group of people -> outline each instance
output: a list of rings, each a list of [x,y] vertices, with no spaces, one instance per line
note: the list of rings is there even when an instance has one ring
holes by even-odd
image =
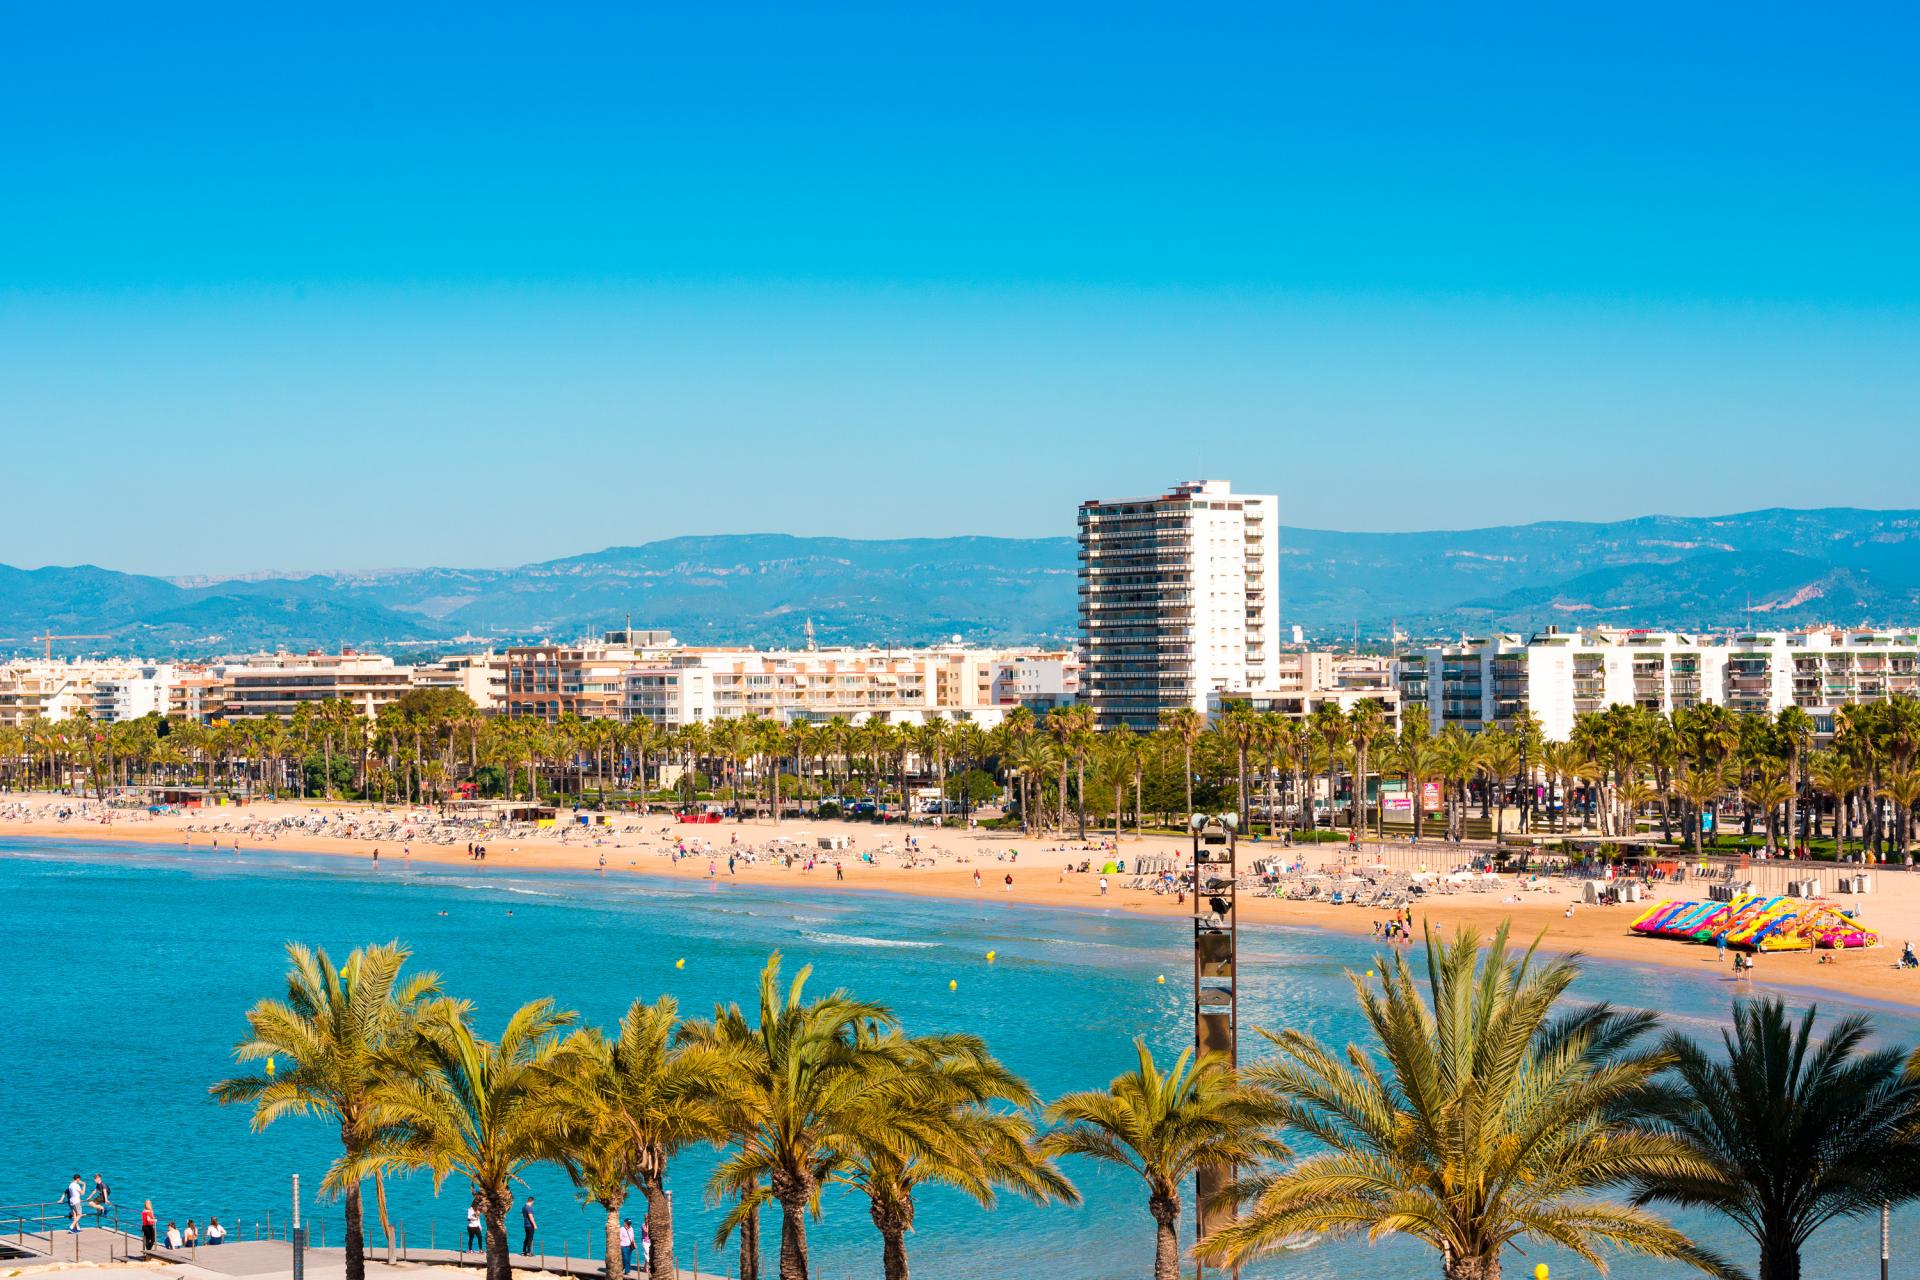
[[[651,1261],[651,1242],[644,1221],[636,1235],[632,1218],[623,1219],[619,1233],[619,1242],[624,1268],[628,1273],[632,1273],[635,1251],[639,1251],[643,1267]],[[482,1251],[485,1247],[485,1225],[477,1194],[470,1202],[466,1214],[466,1251]],[[521,1204],[522,1245],[521,1254],[526,1257],[533,1254],[538,1228],[534,1197],[530,1195]]]
[[[216,1216],[210,1216],[203,1233],[193,1218],[189,1218],[183,1231],[173,1220],[168,1220],[163,1237],[158,1230],[158,1220],[150,1200],[144,1202],[141,1215],[141,1231],[145,1250],[152,1251],[160,1241],[168,1251],[195,1250],[199,1245],[217,1246],[223,1243],[227,1233]]]
[[[69,1216],[69,1233],[78,1234],[83,1213],[91,1210],[98,1226],[104,1214],[112,1208],[110,1190],[102,1175],[96,1173],[90,1193],[80,1174],[76,1172],[63,1190],[60,1198]]]

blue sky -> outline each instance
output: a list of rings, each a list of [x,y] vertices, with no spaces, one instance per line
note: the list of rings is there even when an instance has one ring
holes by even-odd
[[[1920,20],[1903,6],[1123,6],[548,6],[421,5],[350,8],[15,6],[0,18],[0,424],[14,476],[0,559],[177,573],[434,563],[504,564],[677,534],[769,529],[860,536],[1069,533],[1075,501],[1207,474],[1281,494],[1289,524],[1394,529],[1795,505],[1911,506],[1911,440],[1920,403],[1920,109],[1907,64]]]

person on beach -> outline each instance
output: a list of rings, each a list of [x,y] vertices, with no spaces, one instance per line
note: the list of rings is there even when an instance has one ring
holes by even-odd
[[[157,1219],[150,1199],[143,1202],[140,1220],[143,1250],[150,1251],[155,1247]]]
[[[478,1208],[477,1195],[468,1205],[466,1217],[466,1250],[477,1251],[483,1247],[482,1220]]]
[[[633,1265],[633,1256],[636,1244],[636,1240],[631,1218],[624,1219],[619,1229],[618,1239],[623,1271],[631,1272]]]
[[[210,1246],[216,1246],[222,1243],[226,1234],[225,1230],[218,1221],[217,1217],[211,1217],[206,1233],[206,1243]]]
[[[1102,875],[1099,879],[1099,896],[1103,897],[1107,896],[1109,888],[1109,883],[1106,876]]]
[[[1724,932],[1715,936],[1716,958],[1716,963],[1724,963],[1726,957],[1728,944]]]
[[[532,1255],[537,1225],[534,1210],[534,1198],[529,1195],[523,1205],[523,1255]]]
[[[377,866],[379,861],[379,850],[377,846],[372,849],[371,861],[373,865]]]

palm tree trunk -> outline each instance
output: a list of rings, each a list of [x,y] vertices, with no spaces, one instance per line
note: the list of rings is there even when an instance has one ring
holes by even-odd
[[[1802,1272],[1799,1250],[1789,1239],[1763,1240],[1759,1265],[1759,1280],[1800,1280]]]
[[[486,1280],[511,1280],[510,1253],[506,1224],[507,1204],[496,1201],[490,1202],[484,1213],[486,1229]]]
[[[1501,1268],[1498,1256],[1490,1257],[1449,1257],[1443,1261],[1443,1275],[1446,1280],[1500,1280]]]
[[[1076,794],[1078,839],[1084,843],[1087,837],[1086,830],[1085,763],[1085,755],[1076,756]]]
[[[344,1208],[346,1239],[345,1246],[345,1280],[365,1280],[365,1251],[363,1233],[364,1227],[361,1189],[357,1182],[347,1187],[344,1196]]]
[[[673,1223],[671,1199],[664,1187],[664,1179],[658,1175],[642,1179],[641,1189],[647,1200],[647,1226],[651,1249],[649,1269],[652,1280],[677,1280],[677,1272],[673,1252]]]
[[[883,1272],[885,1280],[910,1280],[903,1231],[889,1229],[883,1232]]]
[[[624,1280],[625,1271],[620,1249],[620,1232],[619,1209],[617,1205],[607,1208],[604,1230],[605,1239],[604,1243],[605,1273],[607,1280]]]
[[[1193,783],[1192,746],[1189,742],[1184,747],[1184,768],[1183,777],[1185,785],[1185,796],[1186,810],[1189,815],[1193,812]]]
[[[1156,1225],[1154,1274],[1155,1280],[1180,1280],[1180,1261],[1177,1236],[1178,1206],[1170,1198],[1156,1195],[1150,1198],[1150,1212]]]
[[[805,1203],[802,1199],[782,1200],[782,1227],[780,1257],[780,1280],[808,1280],[808,1259],[804,1219]],[[671,1277],[656,1277],[656,1280],[671,1280]]]
[[[739,1227],[739,1280],[759,1280],[760,1244],[759,1214],[757,1208],[741,1220]]]

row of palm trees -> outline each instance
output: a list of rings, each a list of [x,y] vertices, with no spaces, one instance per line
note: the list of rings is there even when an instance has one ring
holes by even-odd
[[[51,786],[81,775],[97,790],[138,780],[223,785],[237,791],[442,802],[462,783],[488,782],[508,795],[560,794],[605,802],[609,788],[656,796],[670,766],[685,799],[720,792],[743,815],[750,806],[775,816],[831,796],[908,797],[915,783],[951,795],[957,780],[988,777],[1014,801],[1024,829],[1088,831],[1089,815],[1109,817],[1114,831],[1216,805],[1236,808],[1246,829],[1263,813],[1268,829],[1313,822],[1314,796],[1347,797],[1345,824],[1385,831],[1387,806],[1375,783],[1400,782],[1415,835],[1425,834],[1427,786],[1439,789],[1445,834],[1460,837],[1476,800],[1483,819],[1501,824],[1517,805],[1520,830],[1567,827],[1576,815],[1606,835],[1633,836],[1644,822],[1700,845],[1734,811],[1749,837],[1756,823],[1776,848],[1805,846],[1829,828],[1836,846],[1855,836],[1877,853],[1909,851],[1920,797],[1920,700],[1906,697],[1840,708],[1821,746],[1811,716],[1794,706],[1773,717],[1706,704],[1669,713],[1623,705],[1580,715],[1565,741],[1550,741],[1528,714],[1475,732],[1450,723],[1436,735],[1419,715],[1395,729],[1382,702],[1363,698],[1347,711],[1328,702],[1301,719],[1233,704],[1211,719],[1189,708],[1170,712],[1152,733],[1097,727],[1087,706],[1011,711],[995,729],[936,717],[909,727],[879,719],[788,722],[756,716],[664,729],[651,722],[485,716],[457,691],[416,689],[369,720],[342,700],[303,705],[294,715],[200,723],[155,717],[105,726],[78,719],[0,728],[0,783]]]
[[[1334,1048],[1299,1030],[1261,1031],[1271,1055],[1242,1069],[1219,1056],[1184,1053],[1167,1069],[1138,1041],[1136,1065],[1102,1089],[1069,1093],[1046,1106],[972,1034],[910,1035],[887,1007],[841,991],[809,999],[805,969],[783,986],[777,954],[762,971],[756,1001],[683,1022],[672,998],[635,1002],[611,1033],[583,1026],[548,999],[522,1006],[493,1041],[475,1032],[470,1005],[444,994],[436,975],[403,973],[409,952],[397,944],[361,948],[337,966],[322,952],[292,945],[286,998],[256,1003],[235,1057],[266,1068],[213,1086],[220,1102],[251,1104],[256,1129],[291,1115],[321,1115],[338,1125],[342,1150],[323,1186],[346,1200],[348,1280],[365,1276],[361,1183],[410,1170],[467,1181],[485,1224],[488,1280],[509,1280],[507,1221],[518,1176],[537,1162],[557,1163],[606,1215],[606,1272],[622,1280],[618,1219],[630,1193],[645,1199],[653,1280],[677,1277],[668,1169],[676,1154],[705,1143],[723,1151],[705,1191],[725,1212],[718,1239],[737,1239],[741,1280],[758,1280],[762,1209],[778,1212],[780,1280],[809,1276],[808,1224],[836,1188],[865,1198],[888,1280],[905,1280],[917,1192],[932,1184],[956,1188],[989,1208],[1003,1192],[1045,1203],[1078,1199],[1056,1162],[1074,1156],[1130,1168],[1141,1178],[1154,1231],[1155,1280],[1178,1280],[1183,1189],[1203,1165],[1238,1169],[1219,1206],[1236,1212],[1189,1251],[1203,1262],[1238,1266],[1308,1236],[1408,1236],[1432,1247],[1448,1280],[1496,1280],[1510,1248],[1554,1244],[1603,1269],[1609,1252],[1679,1260],[1715,1277],[1746,1274],[1690,1239],[1649,1207],[1666,1203],[1718,1212],[1753,1239],[1761,1280],[1799,1280],[1801,1249],[1817,1227],[1920,1196],[1920,1059],[1869,1045],[1866,1020],[1847,1017],[1816,1040],[1814,1010],[1795,1021],[1772,999],[1739,1004],[1717,1051],[1660,1029],[1656,1014],[1567,1001],[1577,962],[1511,950],[1503,928],[1485,948],[1473,933],[1428,940],[1422,967],[1396,953],[1353,984],[1372,1044]]]

